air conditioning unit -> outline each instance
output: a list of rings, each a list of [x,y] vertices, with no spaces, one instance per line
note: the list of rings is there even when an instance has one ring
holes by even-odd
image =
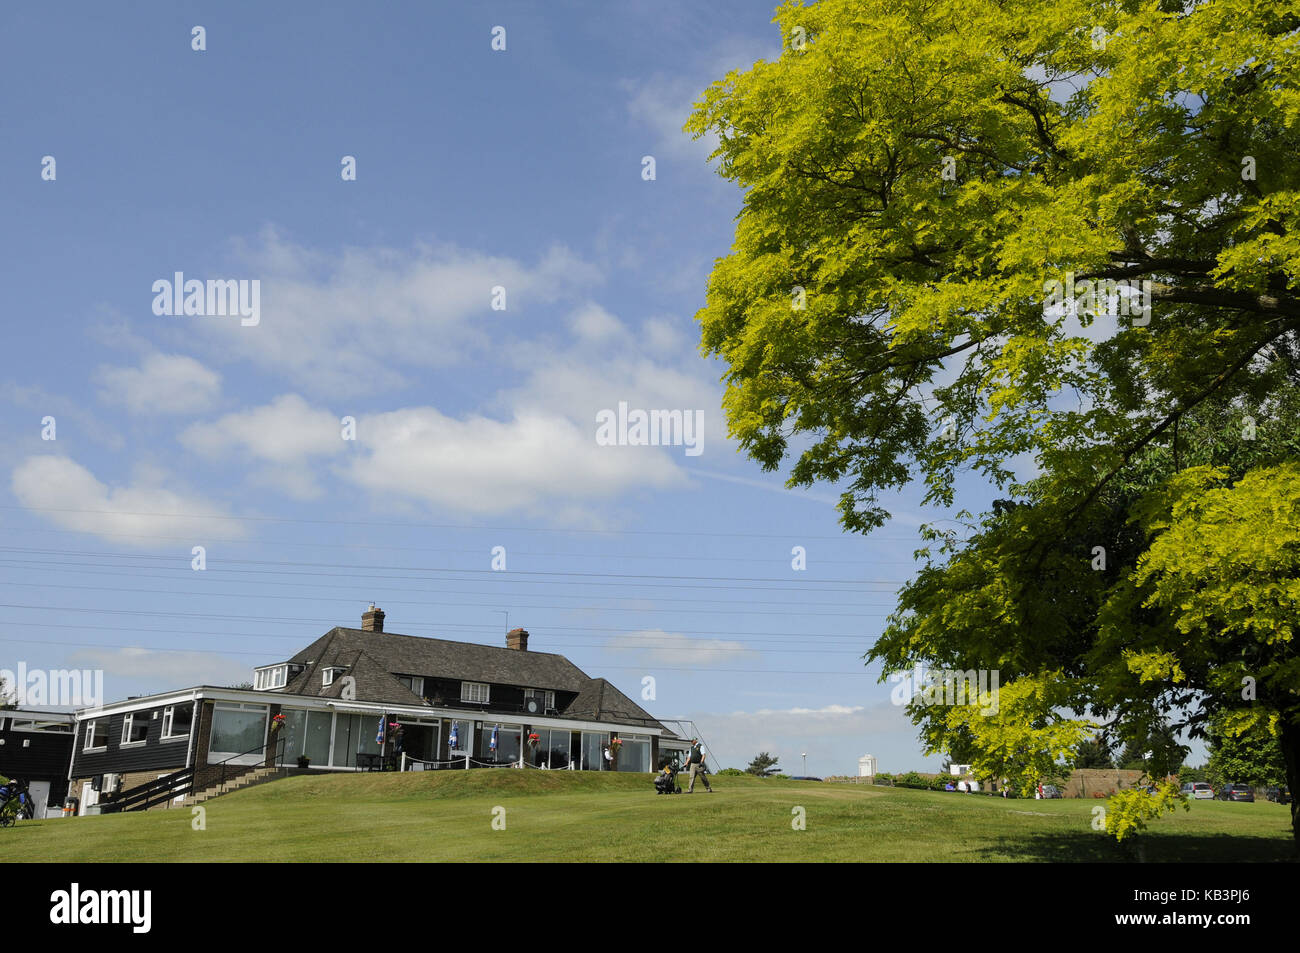
[[[525,711],[529,714],[541,715],[544,710],[544,699],[533,696],[525,699]]]

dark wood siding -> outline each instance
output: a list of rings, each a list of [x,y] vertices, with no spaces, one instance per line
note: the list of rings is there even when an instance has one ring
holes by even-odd
[[[14,731],[10,729],[11,719],[5,717],[6,713],[0,711],[0,743],[0,775],[28,780],[54,781],[61,785],[66,783],[72,748],[73,735],[68,733]]]
[[[142,771],[177,769],[184,767],[188,753],[188,733],[184,738],[162,741],[163,707],[132,712],[137,720],[144,719],[147,726],[145,744],[122,747],[121,740],[126,714],[118,713],[108,717],[109,731],[106,750],[87,753],[83,751],[89,721],[80,721],[74,754],[73,777],[84,778],[109,773],[123,774]]]
[[[463,708],[469,712],[517,714],[524,714],[525,687],[490,682],[489,703],[485,705],[461,702],[461,680],[424,676],[424,698],[436,707]],[[555,691],[555,708],[562,712],[578,696],[575,692]],[[533,688],[548,690],[543,686],[527,686]]]

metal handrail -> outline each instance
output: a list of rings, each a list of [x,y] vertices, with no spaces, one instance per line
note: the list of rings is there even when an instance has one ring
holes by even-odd
[[[133,808],[138,802],[142,802],[142,808],[146,809],[161,800],[165,800],[179,793],[186,793],[192,786],[195,769],[191,767],[167,775],[119,794],[106,801],[101,801],[101,811],[107,809],[108,813],[117,813]]]
[[[226,784],[229,763],[235,759],[259,752],[265,756],[267,749],[271,746],[264,742],[259,746],[234,755],[222,761],[207,766],[214,767],[220,766],[222,768],[221,779],[218,783],[221,787]],[[283,749],[287,739],[282,737],[274,744],[275,754],[272,760],[272,766],[277,766],[281,764],[282,760]],[[237,766],[242,769],[239,773],[243,773],[248,770],[266,766],[265,757],[260,764]]]

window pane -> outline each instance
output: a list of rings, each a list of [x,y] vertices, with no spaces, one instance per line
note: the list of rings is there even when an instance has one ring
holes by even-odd
[[[171,717],[165,726],[166,732],[165,737],[182,737],[190,735],[193,709],[192,704],[174,706]]]
[[[586,770],[605,770],[606,766],[603,759],[603,751],[607,737],[604,733],[592,732],[582,732],[582,760],[579,768]]]
[[[214,710],[211,737],[209,748],[210,753],[221,753],[229,755],[246,753],[256,748],[264,742],[266,715],[265,710],[226,710],[218,708]]]
[[[332,764],[337,767],[348,766],[355,766],[356,762],[355,757],[356,749],[355,744],[358,725],[358,716],[349,714],[337,713]]]
[[[283,726],[279,731],[276,743],[283,741],[283,746],[278,763],[291,765],[296,763],[296,759],[303,751],[307,718],[307,711],[298,709],[285,709],[281,711],[285,718]]]
[[[570,759],[571,733],[568,729],[542,729],[537,732],[541,736],[533,762],[537,766],[547,765],[552,769],[563,769],[568,767]]]
[[[476,760],[499,763],[510,763],[519,761],[522,739],[522,728],[516,725],[501,725],[498,734],[498,745],[494,757],[490,747],[491,735],[495,725],[487,725],[480,730],[478,752],[475,756]]]
[[[329,712],[312,711],[308,712],[303,752],[309,759],[312,765],[323,767],[329,764],[330,736],[333,714]]]
[[[650,772],[650,741],[629,740],[624,738],[618,758],[617,767],[619,771],[634,772]]]

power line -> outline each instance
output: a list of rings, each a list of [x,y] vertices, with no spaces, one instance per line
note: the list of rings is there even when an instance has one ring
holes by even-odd
[[[384,526],[398,528],[418,527],[451,530],[466,530],[490,532],[525,532],[611,536],[635,535],[680,537],[685,536],[706,536],[718,538],[752,538],[842,540],[851,537],[847,534],[831,535],[815,535],[797,532],[779,533],[733,533],[675,530],[648,531],[644,530],[598,530],[547,528],[516,526],[493,526],[482,524],[446,524],[409,521],[374,521],[253,516],[240,516],[224,514],[189,514],[173,512],[112,510],[94,510],[70,508],[15,505],[0,505],[0,509],[34,512],[49,512],[111,516],[147,516],[174,519],[212,520],[246,522],[365,526]],[[903,536],[891,539],[901,541],[916,539],[920,536]],[[874,537],[883,540],[892,538]]]
[[[227,568],[219,562],[203,572],[221,572],[264,573],[268,575],[336,577],[353,575],[359,579],[375,579],[361,574],[364,569],[376,569],[382,573],[377,579],[425,579],[425,576],[390,576],[391,572],[442,573],[467,573],[472,579],[451,579],[457,582],[465,582],[508,579],[512,576],[576,576],[585,585],[651,586],[664,589],[769,589],[773,583],[785,586],[780,592],[813,592],[826,593],[845,592],[845,589],[827,589],[792,584],[800,580],[775,579],[759,576],[671,576],[640,573],[539,571],[535,569],[469,569],[402,566],[352,566],[346,563],[300,563],[274,559],[229,559],[230,566],[305,566],[313,569],[249,569]],[[165,555],[134,553],[82,553],[78,551],[34,550],[0,546],[0,553],[26,553],[32,555],[92,556],[99,559],[136,559],[188,563],[188,555]],[[601,579],[645,579],[702,580],[749,582],[764,582],[764,586],[729,586],[670,584],[666,582],[600,582]],[[906,580],[864,579],[808,580],[826,585],[849,586],[902,586]],[[0,559],[0,561],[41,568],[68,566],[98,566],[99,563],[77,563],[62,560]],[[521,584],[538,585],[578,585],[577,582],[559,582],[548,580],[510,579]],[[316,568],[347,569],[347,572],[315,572]],[[187,566],[174,566],[175,571],[193,571]]]
[[[356,602],[352,597],[278,594],[272,596],[258,593],[136,588],[115,586],[93,586],[47,582],[0,582],[0,585],[49,588],[68,590],[127,592],[184,596],[208,596],[216,598],[274,598],[278,600]],[[537,593],[493,592],[470,592],[462,590],[436,590],[437,594],[483,596],[491,595],[507,599],[527,598],[539,596],[546,598],[625,600],[645,600],[645,596],[630,595],[586,596],[574,593],[558,593],[552,596]],[[623,607],[617,606],[534,606],[518,604],[520,608],[575,610],[597,609],[615,611],[670,611],[720,613],[726,610]],[[791,611],[799,611],[812,616],[851,616],[856,613],[830,613],[808,612],[806,608],[784,601],[745,600],[744,605],[791,606]],[[692,605],[703,603],[731,604],[726,599],[696,599],[656,596],[656,602],[688,603]],[[831,606],[845,608],[892,608],[894,603],[836,603],[818,602],[817,606]],[[398,601],[405,605],[463,605],[473,607],[486,607],[483,603],[458,602],[448,603],[403,598]],[[322,584],[245,581],[250,585],[269,585],[338,589]],[[366,586],[366,593],[381,591],[401,593],[408,590]],[[170,578],[135,572],[130,578]],[[740,613],[748,610],[734,609]]]
[[[788,561],[789,554],[785,552],[765,558],[727,555],[700,556],[677,553],[652,554],[595,552],[591,553],[548,552],[513,550],[511,556],[555,558],[648,560],[657,559],[767,563]],[[435,547],[416,547],[342,542],[327,545],[340,549],[359,549],[404,552],[422,552],[467,555],[483,555],[483,549],[451,549]],[[283,546],[319,549],[324,545],[318,542],[298,542],[283,540],[253,540],[242,538],[205,536],[203,541],[237,544],[262,548]],[[194,544],[194,536],[169,536],[152,533],[115,533],[97,530],[92,533],[97,537],[173,541]],[[91,532],[86,530],[73,530],[44,527],[8,527],[7,532],[30,533],[53,533],[85,536]],[[847,559],[836,556],[833,561],[837,564],[862,565],[896,565],[900,559]],[[847,537],[841,541],[861,545],[862,539]],[[906,541],[900,536],[896,541]],[[924,542],[918,538],[915,542]]]

